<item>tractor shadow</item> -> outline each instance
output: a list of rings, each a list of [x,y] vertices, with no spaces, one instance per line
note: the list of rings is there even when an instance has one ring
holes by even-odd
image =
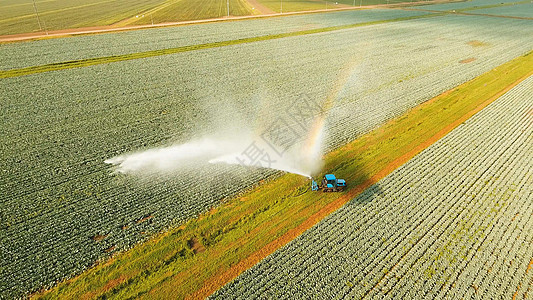
[[[330,169],[333,174],[338,175],[338,177],[346,180],[347,189],[342,193],[349,193],[355,190],[364,189],[359,192],[350,200],[345,205],[364,205],[371,202],[378,197],[383,197],[385,192],[382,187],[381,179],[374,182],[375,171],[371,171],[367,170],[361,160],[357,158],[351,161],[346,161],[341,163]]]

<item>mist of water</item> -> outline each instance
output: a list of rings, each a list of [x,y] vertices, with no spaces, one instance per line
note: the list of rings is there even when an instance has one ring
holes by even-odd
[[[119,173],[142,173],[169,172],[177,170],[184,167],[190,167],[196,164],[208,161],[219,156],[238,151],[242,151],[250,140],[249,136],[244,134],[237,138],[224,138],[208,137],[173,146],[151,149],[144,151],[117,156],[106,160],[105,163],[116,166],[115,171]]]
[[[296,174],[311,178],[322,169],[322,159],[323,141],[326,134],[326,122],[329,112],[332,108],[335,101],[341,94],[344,87],[354,80],[353,71],[358,61],[354,59],[348,63],[341,71],[337,81],[333,84],[328,96],[321,105],[321,111],[310,124],[308,132],[303,138],[281,154],[276,155],[268,148],[272,145],[263,142],[259,135],[249,133],[254,130],[250,128],[245,132],[220,133],[211,137],[206,137],[181,144],[122,155],[104,161],[114,166],[117,173],[136,173],[140,174],[158,172],[170,172],[186,167],[195,167],[195,165],[209,163],[213,164],[222,163],[238,165],[245,167],[258,167],[269,168]],[[247,162],[245,152],[253,145],[258,150],[262,151],[259,156],[254,155],[254,162],[249,157]]]
[[[134,174],[172,172],[184,168],[194,167],[195,165],[208,163],[212,164],[221,163],[240,165],[244,167],[258,167],[274,169],[309,177],[320,169],[321,163],[320,146],[321,138],[315,139],[316,143],[310,147],[308,143],[298,143],[281,155],[275,155],[273,151],[269,149],[269,145],[264,142],[257,136],[242,133],[238,138],[222,137],[208,137],[173,146],[151,149],[144,151],[116,156],[104,162],[115,166],[115,172]],[[262,152],[260,156],[254,154],[254,160],[244,154],[252,145]]]
[[[252,145],[252,142],[244,148],[237,152],[228,153],[209,160],[209,163],[222,163],[247,166],[252,167],[264,167],[268,168],[296,174],[311,178],[313,174],[319,171],[322,165],[320,150],[321,137],[316,140],[317,144],[310,147],[308,145],[308,140],[302,141],[294,145],[286,151],[279,155],[272,149],[270,145],[264,142],[257,136],[253,141],[253,146],[257,151],[261,151],[261,155],[257,157],[257,160],[252,160],[244,154],[250,145]]]

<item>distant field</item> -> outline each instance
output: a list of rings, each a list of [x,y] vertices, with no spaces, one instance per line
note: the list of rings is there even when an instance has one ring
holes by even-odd
[[[38,20],[32,0],[0,0],[0,35],[4,35],[42,31],[48,31],[95,26],[114,25],[119,26],[194,20],[223,17],[228,14],[226,0],[90,0],[86,1],[80,0],[67,1],[63,0],[41,0],[35,2],[39,16]],[[281,2],[276,0],[229,0],[229,15],[234,16],[252,15],[265,13],[254,7],[259,4],[276,13],[280,12]],[[320,0],[283,0],[283,12],[336,8],[350,6],[355,3],[351,0],[328,1]],[[401,2],[398,0],[356,0],[356,5],[369,5]]]
[[[227,16],[227,0],[169,0],[145,12],[137,17],[128,18],[118,23],[117,26],[136,24],[149,24],[153,21],[155,23],[161,23],[173,21],[181,21],[205,19],[215,18]],[[240,16],[258,14],[259,12],[252,9],[252,6],[245,0],[229,0],[229,16]]]
[[[27,1],[4,0],[0,2],[0,35],[23,33],[48,30],[57,30],[70,28],[109,25],[129,17],[134,16],[145,10],[152,8],[164,2],[164,0],[90,0],[86,1],[80,0],[69,1],[61,0],[54,0],[36,1],[36,6],[39,13],[39,17],[41,24],[41,29],[33,8],[32,1]]]
[[[407,0],[354,0],[334,0],[332,1],[318,0],[256,0],[265,6],[278,13],[282,10],[284,12],[289,12],[313,10],[331,9],[343,7],[356,6],[364,6],[382,4],[391,4],[401,2],[418,2],[424,0],[415,0],[411,1]]]
[[[488,6],[493,7],[498,7],[497,10],[500,11],[502,6],[503,7],[510,5],[512,5],[515,3],[522,3],[530,1],[518,0],[471,0],[469,1],[463,1],[456,3],[450,3],[436,4],[422,7],[433,10],[448,11],[475,10]]]
[[[484,14],[496,15],[505,16],[511,16],[516,17],[529,18],[533,19],[533,3],[529,2],[530,3],[525,3],[511,6],[503,7],[489,8],[476,10],[475,13]]]
[[[23,33],[48,30],[48,31],[74,28],[109,25],[122,21],[116,25],[143,24],[155,23],[213,18],[227,15],[226,0],[90,0],[86,1],[80,0],[69,1],[63,0],[52,0],[36,1],[36,7],[39,14],[39,20],[36,16],[32,1],[2,0],[0,4],[0,35]],[[234,16],[249,15],[253,14],[252,7],[244,0],[230,0],[230,15]]]
[[[243,268],[240,264],[252,264],[267,255],[273,244],[281,245],[281,241],[304,230],[308,219],[316,220],[318,216],[348,201],[379,176],[392,165],[404,158],[420,145],[440,134],[442,129],[454,124],[461,130],[461,122],[522,76],[530,71],[533,60],[530,55],[516,59],[430,101],[326,156],[326,168],[351,182],[348,194],[313,193],[308,190],[309,182],[302,177],[289,174],[266,184],[208,213],[112,259],[109,263],[100,265],[65,284],[61,284],[45,295],[45,299],[69,298],[73,299],[88,295],[104,298],[151,298],[169,297],[179,299],[186,298],[203,298],[230,280]],[[275,273],[264,271],[265,265],[276,266],[278,261],[268,257],[216,294],[227,300],[246,293],[273,293],[275,285],[286,277],[279,266]],[[418,204],[427,206],[428,199],[417,202],[421,197],[407,203],[417,207],[399,213],[397,202],[379,199],[367,200],[381,192],[378,183],[323,222],[329,229],[328,221],[345,212],[354,214],[342,224],[352,224],[352,220],[364,221],[366,213],[379,211],[390,216],[402,217],[406,214],[414,215],[418,213]],[[327,260],[338,264],[330,245],[321,247],[322,251],[288,251],[314,238],[309,236],[315,234],[317,241],[336,237],[343,242],[344,231],[318,236],[316,227],[272,255],[276,257],[285,256],[280,262],[320,253],[331,255]],[[364,272],[370,280],[377,280],[376,272],[383,271],[383,265],[390,266],[391,260],[375,260],[372,253],[358,256],[342,253],[379,266],[375,273]],[[371,233],[395,224],[413,225],[408,219],[388,224],[378,219],[375,229],[366,229],[371,239],[382,236]],[[410,182],[404,172],[400,172],[405,181],[393,184],[396,188],[425,181],[420,179]],[[342,292],[342,286],[350,289],[339,276],[328,282]],[[283,295],[298,281],[275,287]],[[285,270],[308,266],[306,261],[284,266]],[[252,286],[253,281],[260,280],[278,275],[278,279]],[[195,240],[205,249],[198,252],[187,243]],[[324,260],[317,259],[316,267],[325,267]],[[367,264],[352,264],[353,268],[364,268]],[[523,266],[523,246],[521,255],[517,261]],[[457,157],[466,152],[460,149],[455,151]],[[366,243],[378,248],[382,243]],[[483,277],[470,276],[469,280],[478,280]],[[524,149],[524,143],[515,143],[517,147]],[[241,297],[247,299],[261,298],[257,294],[253,297]],[[521,86],[520,90],[528,92],[527,86]],[[336,270],[350,270],[346,265]],[[447,214],[446,209],[433,213]],[[514,97],[516,103],[525,98]],[[378,202],[379,209],[374,208],[373,202]],[[446,161],[447,156],[440,155],[441,160]],[[395,234],[395,230],[388,230],[387,234]],[[317,249],[312,243],[307,249]],[[332,275],[325,271],[317,275]],[[245,290],[239,288],[240,284],[249,288]],[[527,159],[522,150],[521,160]],[[432,154],[433,145],[426,153]],[[402,255],[398,249],[393,254]],[[301,293],[314,290],[306,288]],[[472,142],[469,150],[476,147]],[[514,212],[506,208],[503,212]],[[433,280],[442,279],[436,275]],[[463,236],[456,234],[457,240]],[[527,136],[522,130],[522,137]],[[308,283],[304,278],[301,283]]]

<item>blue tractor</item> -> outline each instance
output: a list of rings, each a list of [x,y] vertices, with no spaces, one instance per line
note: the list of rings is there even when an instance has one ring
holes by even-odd
[[[325,192],[332,192],[343,191],[346,187],[346,183],[344,179],[338,179],[332,174],[326,174],[323,179],[321,185],[319,186],[315,180],[312,180],[312,189],[313,191],[317,191],[321,189]]]

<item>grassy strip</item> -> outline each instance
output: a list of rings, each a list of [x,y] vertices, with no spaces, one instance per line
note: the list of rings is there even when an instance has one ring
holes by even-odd
[[[345,193],[332,193],[310,192],[309,181],[300,176],[288,174],[270,182],[265,182],[257,188],[177,228],[161,234],[149,241],[121,254],[73,279],[63,283],[48,292],[34,296],[48,298],[130,297],[161,298],[202,298],[208,295],[260,260],[299,235],[368,187],[385,176],[446,134],[524,79],[533,74],[533,51],[476,78],[421,105],[400,117],[325,156],[325,169],[347,180],[349,188]]]
[[[336,31],[340,30],[401,21],[417,19],[436,16],[442,14],[429,14],[423,15],[398,18],[386,20],[382,20],[353,24],[336,26],[307,30],[278,34],[224,41],[193,45],[165,49],[111,56],[85,59],[28,67],[4,71],[0,71],[0,78],[7,78],[16,77],[45,72],[90,66],[122,61],[152,57],[192,51],[206,49],[264,41],[320,33]]]

